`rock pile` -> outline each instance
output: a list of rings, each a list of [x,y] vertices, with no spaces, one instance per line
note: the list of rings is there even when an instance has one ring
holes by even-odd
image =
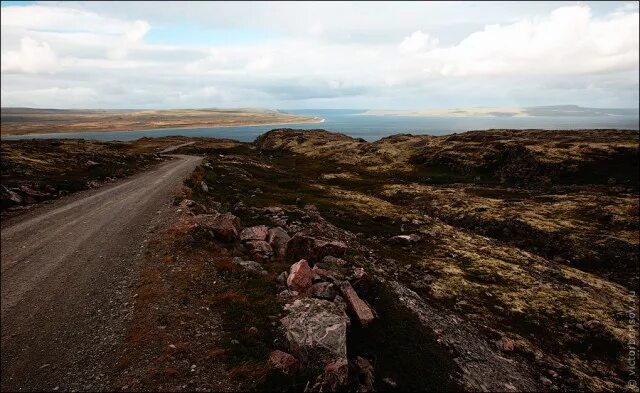
[[[346,349],[347,335],[347,327],[351,325],[350,314],[362,327],[372,323],[376,318],[373,310],[356,292],[342,271],[348,263],[341,258],[347,249],[343,242],[315,238],[307,235],[297,234],[290,239],[287,249],[287,258],[302,257],[298,261],[292,264],[288,273],[284,272],[278,277],[282,282],[286,276],[287,291],[285,297],[293,301],[284,306],[289,315],[281,319],[289,349],[302,365],[312,365],[324,371],[309,389],[312,391],[334,391],[347,385],[349,373],[349,362]],[[367,392],[373,380],[373,367],[364,359],[358,359],[361,366],[356,373],[361,373],[366,381],[362,389]],[[349,276],[354,278],[363,277],[364,271],[357,267]]]
[[[295,261],[288,270],[277,276],[276,280],[283,290],[278,296],[286,302],[284,309],[287,313],[280,321],[285,334],[288,353],[278,349],[271,353],[268,360],[272,367],[286,374],[294,373],[301,367],[311,367],[323,370],[321,375],[309,386],[312,391],[332,391],[345,386],[349,380],[349,360],[347,356],[347,330],[353,321],[365,327],[376,319],[374,311],[358,294],[349,281],[361,278],[364,274],[363,268],[350,268],[348,262],[342,259],[348,247],[344,242],[325,238],[316,237],[304,232],[298,232],[292,237],[281,227],[271,227],[260,225],[243,228],[239,218],[232,214],[216,212],[212,214],[200,214],[193,217],[196,227],[209,231],[214,238],[220,241],[243,244],[250,261],[236,256],[232,262],[249,273],[266,276],[267,272],[261,264],[274,260],[286,260]],[[373,381],[373,367],[365,359],[357,358],[350,363],[358,365],[353,372],[363,383],[362,389],[366,391]],[[282,215],[282,210],[270,208],[269,214]],[[193,201],[186,201],[184,207],[194,206]]]

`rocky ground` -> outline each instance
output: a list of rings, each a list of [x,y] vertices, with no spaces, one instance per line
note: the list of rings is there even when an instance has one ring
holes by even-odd
[[[145,367],[131,366],[120,386],[133,389],[330,390],[376,390],[605,391],[634,390],[631,339],[637,341],[637,299],[632,291],[638,280],[638,132],[621,131],[489,131],[439,137],[399,135],[373,143],[323,131],[276,130],[263,135],[254,143],[214,149],[192,145],[183,149],[207,155],[203,164],[193,174],[174,202],[182,217],[148,255],[143,284],[149,302],[137,311],[148,327],[135,329],[137,359],[144,359]]]
[[[545,391],[638,391],[633,385],[638,337],[636,288],[638,277],[638,131],[483,131],[438,137],[398,135],[372,143],[321,130],[282,130],[270,131],[251,144],[201,139],[178,152],[206,156],[174,199],[177,219],[147,247],[126,342],[114,364],[114,390],[416,391],[421,390]]]

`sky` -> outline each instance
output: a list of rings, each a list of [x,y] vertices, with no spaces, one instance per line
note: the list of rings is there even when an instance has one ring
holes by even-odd
[[[365,109],[425,109],[486,106],[507,107],[572,104],[584,106],[637,108],[639,104],[639,2],[192,2],[1,2],[1,103],[3,107],[138,109],[153,108],[257,107],[280,109],[360,108]]]

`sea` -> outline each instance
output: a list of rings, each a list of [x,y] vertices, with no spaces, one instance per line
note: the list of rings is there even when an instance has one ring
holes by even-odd
[[[126,131],[82,132],[40,134],[1,137],[4,140],[29,139],[85,139],[109,141],[130,141],[145,137],[149,138],[171,136],[229,138],[244,142],[252,141],[261,134],[273,129],[282,128],[305,129],[322,129],[341,133],[357,138],[362,138],[368,141],[374,141],[390,135],[404,133],[415,134],[444,135],[473,130],[504,129],[599,129],[610,128],[639,130],[639,119],[638,115],[602,116],[541,116],[519,117],[446,117],[390,116],[369,115],[365,114],[367,110],[357,109],[290,110],[282,109],[283,112],[309,116],[316,116],[325,120],[321,123],[309,123],[230,127],[192,128],[169,128]]]

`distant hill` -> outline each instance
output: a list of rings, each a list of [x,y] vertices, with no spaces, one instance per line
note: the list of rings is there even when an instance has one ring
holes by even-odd
[[[596,108],[582,107],[575,105],[555,105],[553,106],[517,107],[486,107],[464,108],[440,109],[416,110],[371,110],[366,112],[367,115],[396,116],[423,116],[427,117],[431,116],[436,117],[442,116],[463,117],[516,117],[539,116],[639,116],[639,108]]]

